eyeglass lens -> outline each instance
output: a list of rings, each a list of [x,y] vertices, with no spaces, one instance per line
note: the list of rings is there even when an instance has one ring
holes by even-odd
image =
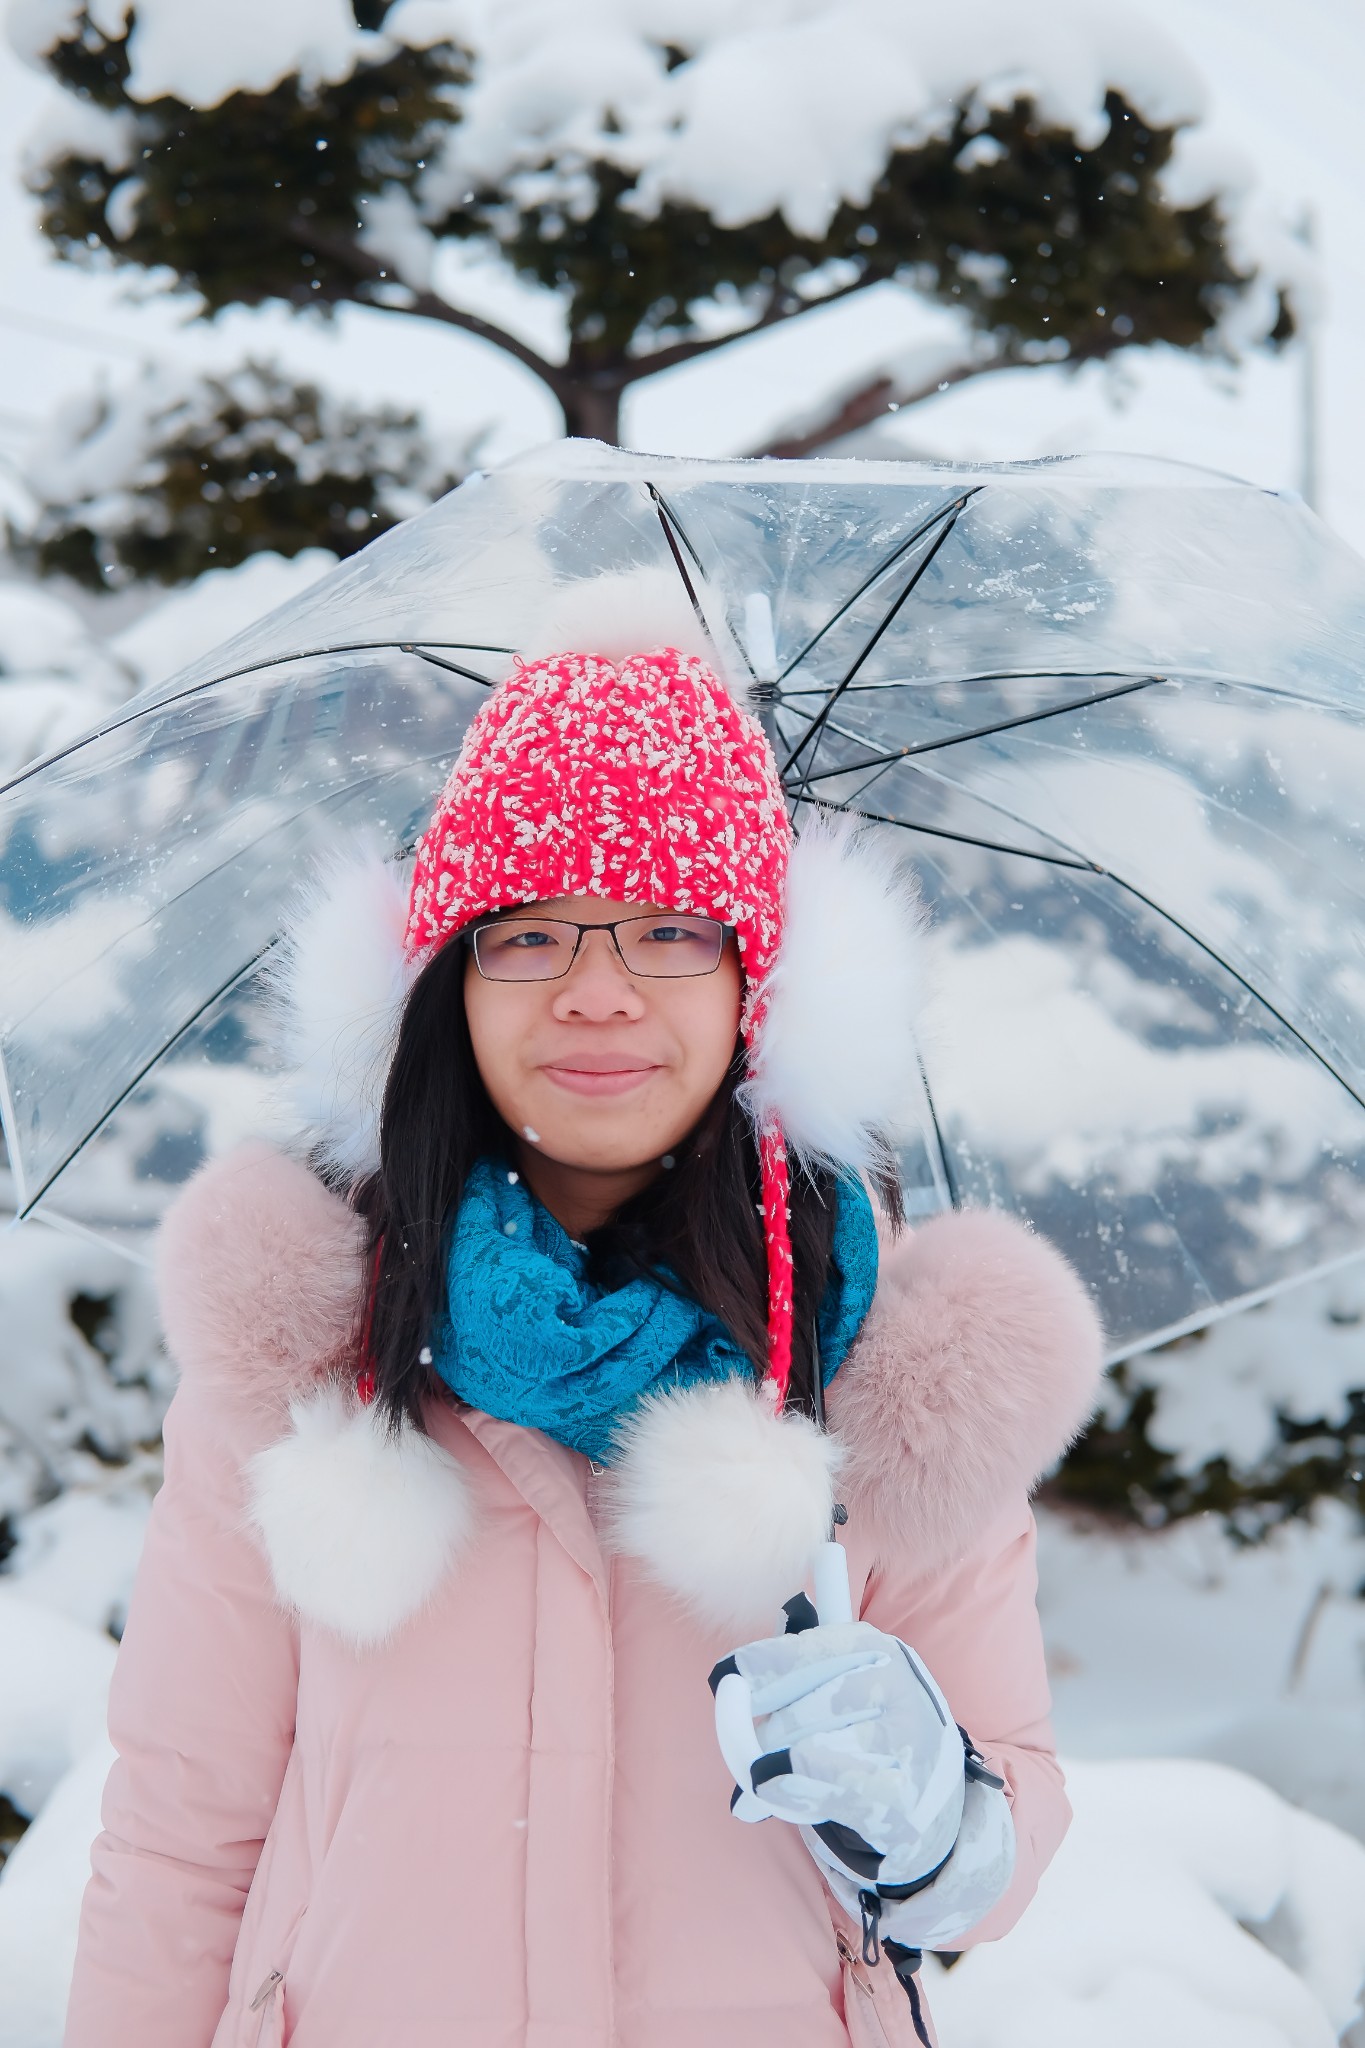
[[[580,930],[585,934],[604,929],[613,932],[618,952],[629,973],[652,978],[677,978],[710,973],[719,965],[726,927],[710,919],[671,914],[623,921],[613,926],[583,925],[552,919],[509,919],[479,927],[472,936],[478,971],[487,979],[506,981],[549,980],[568,973],[578,947]]]

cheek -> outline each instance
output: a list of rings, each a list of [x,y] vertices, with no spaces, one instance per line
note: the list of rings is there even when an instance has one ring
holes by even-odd
[[[688,1050],[687,1069],[697,1093],[708,1101],[719,1087],[731,1063],[738,1033],[742,1001],[742,978],[737,964],[727,952],[715,974],[687,985],[688,1015],[679,1021],[680,1035]]]
[[[464,995],[466,1014],[475,1063],[490,1098],[503,1119],[515,1123],[522,1068],[519,1053],[534,1022],[534,1014],[522,1015],[523,1009],[533,1013],[536,1005],[520,1001],[531,991],[484,981],[471,959],[465,971]]]

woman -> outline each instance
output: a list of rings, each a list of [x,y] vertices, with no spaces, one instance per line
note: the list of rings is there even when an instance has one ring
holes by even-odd
[[[160,1254],[165,1326],[184,1376],[110,1704],[115,1762],[82,1920],[67,2048],[453,2048],[830,2048],[931,2039],[914,1972],[920,1951],[999,1936],[1022,1911],[1068,1820],[1048,1727],[1027,1492],[1091,1404],[1100,1349],[1093,1313],[1061,1258],[1005,1217],[955,1214],[897,1242],[890,1142],[908,1094],[915,915],[902,883],[875,849],[812,827],[794,844],[764,732],[697,657],[669,650],[622,660],[571,654],[520,665],[475,718],[401,896],[383,864],[345,866],[319,892],[295,931],[285,1008],[314,1169],[257,1145],[202,1173],[167,1219]],[[856,1619],[839,1618],[826,1541],[838,1531]]]

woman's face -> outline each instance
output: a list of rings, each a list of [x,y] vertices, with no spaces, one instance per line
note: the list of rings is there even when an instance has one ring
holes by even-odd
[[[734,939],[728,936],[715,971],[672,979],[630,974],[607,933],[585,933],[569,973],[550,981],[485,980],[470,954],[463,988],[474,1054],[490,1099],[513,1133],[522,1138],[528,1168],[533,1158],[602,1179],[603,1214],[648,1180],[695,1126],[720,1087],[735,1051],[743,981]],[[510,916],[558,917],[587,925],[655,914],[666,924],[667,909],[577,895],[528,906]]]

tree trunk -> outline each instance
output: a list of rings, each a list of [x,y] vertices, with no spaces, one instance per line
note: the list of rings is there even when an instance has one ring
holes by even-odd
[[[576,377],[565,380],[558,393],[564,413],[566,434],[572,437],[592,439],[616,446],[620,444],[621,386]]]

